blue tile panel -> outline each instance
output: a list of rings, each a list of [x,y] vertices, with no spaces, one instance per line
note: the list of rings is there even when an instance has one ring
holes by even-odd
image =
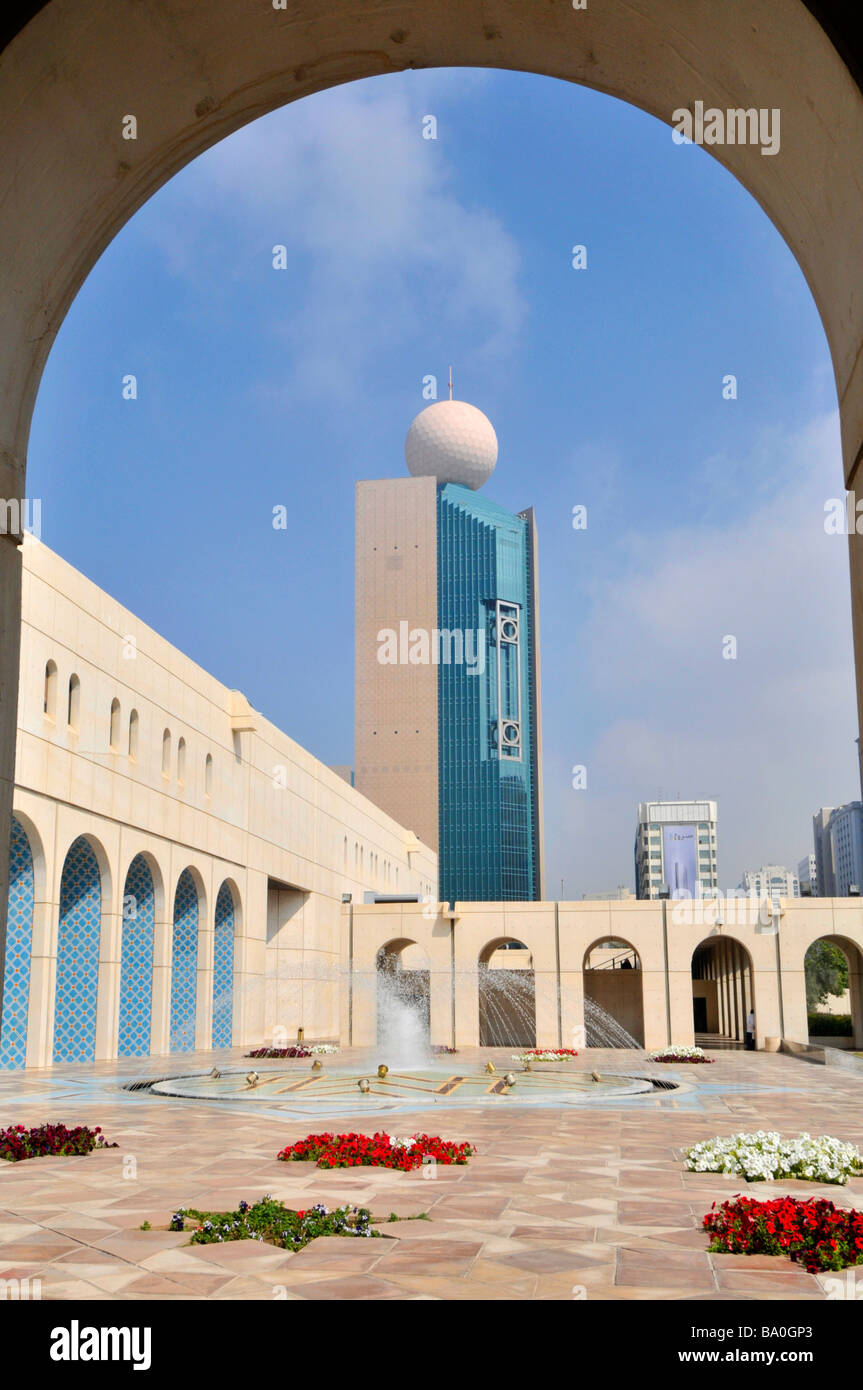
[[[438,489],[438,625],[442,631],[485,634],[485,670],[471,674],[469,663],[442,660],[438,668],[439,730],[439,851],[440,897],[446,901],[536,900],[539,896],[537,800],[538,776],[534,710],[535,658],[533,631],[534,593],[529,522],[460,485],[448,484]],[[520,693],[522,758],[502,757],[497,746],[498,699],[497,660],[501,655],[501,703],[512,709],[515,696]],[[520,679],[508,652],[496,644],[495,601],[518,606]]]
[[[54,1063],[94,1061],[101,918],[101,875],[93,849],[84,837],[79,837],[69,849],[62,872],[57,956],[53,1056]]]
[[[26,1057],[27,1028],[34,901],[34,873],[32,853],[27,835],[17,818],[13,816],[10,843],[10,864],[7,931],[2,1020],[0,1024],[0,1069],[24,1068]]]
[[[212,1047],[217,1048],[229,1048],[232,1044],[232,1012],[235,915],[233,894],[230,886],[226,880],[220,888],[216,904],[214,941],[213,1012],[213,1030]]]
[[[119,1057],[148,1056],[150,1052],[154,935],[154,887],[151,872],[145,858],[139,854],[133,859],[126,876],[123,898],[123,906],[118,1051]]]
[[[198,892],[191,872],[187,868],[179,877],[174,900],[171,987],[170,1051],[193,1051],[195,1046],[197,949],[199,914]]]

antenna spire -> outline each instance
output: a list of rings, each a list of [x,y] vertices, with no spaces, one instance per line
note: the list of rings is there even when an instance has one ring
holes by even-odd
[[[452,367],[450,364],[449,371],[449,379],[448,383],[449,395],[449,399],[452,400],[453,398],[453,384],[452,371]]]

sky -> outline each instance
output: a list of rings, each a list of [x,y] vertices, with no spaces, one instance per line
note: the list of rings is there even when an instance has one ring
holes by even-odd
[[[702,147],[674,144],[670,127],[614,98],[544,77],[491,71],[444,70],[386,76],[320,93],[258,120],[201,156],[152,197],[110,245],[78,293],[50,354],[36,406],[29,452],[29,490],[42,500],[42,540],[328,764],[352,764],[354,482],[405,474],[403,440],[432,374],[443,397],[450,363],[457,395],[484,410],[497,430],[501,456],[485,493],[513,511],[533,504],[539,529],[547,895],[574,898],[632,883],[637,802],[660,796],[717,799],[720,886],[736,887],[745,868],[796,861],[810,851],[813,811],[859,797],[846,539],[825,533],[825,502],[843,495],[836,390],[822,322],[798,264],[755,200]],[[137,399],[123,399],[123,377],[136,376]],[[724,399],[723,378],[736,376],[737,399]],[[287,527],[273,529],[273,508],[287,507]],[[586,529],[573,529],[573,507],[586,507]],[[573,247],[586,247],[586,268],[573,268]],[[285,246],[285,269],[274,269],[275,246]]]

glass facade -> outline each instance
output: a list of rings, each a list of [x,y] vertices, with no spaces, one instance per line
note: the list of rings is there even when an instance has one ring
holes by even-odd
[[[535,900],[540,897],[537,754],[535,696],[534,577],[532,571],[532,535],[529,521],[454,483],[437,489],[438,622],[441,633],[461,635],[441,643],[443,653],[463,651],[464,660],[442,658],[438,670],[439,760],[439,842],[440,896],[443,901]]]

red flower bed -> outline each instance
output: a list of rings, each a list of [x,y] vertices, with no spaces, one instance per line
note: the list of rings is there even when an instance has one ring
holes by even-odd
[[[784,1254],[792,1260],[803,1264],[810,1273],[826,1270],[837,1270],[863,1262],[863,1212],[837,1207],[827,1199],[798,1199],[787,1197],[762,1202],[738,1195],[716,1208],[716,1203],[704,1218],[704,1225],[713,1237],[709,1249],[714,1252],[777,1255]]]
[[[257,1059],[309,1058],[313,1055],[310,1049],[301,1044],[284,1047],[268,1047],[264,1046],[254,1049],[244,1056]]]
[[[315,1161],[319,1168],[332,1168],[354,1166],[378,1166],[410,1171],[421,1166],[424,1160],[446,1165],[465,1164],[475,1151],[469,1143],[459,1144],[433,1136],[418,1134],[405,1141],[396,1141],[384,1132],[371,1136],[354,1133],[336,1135],[329,1133],[310,1135],[281,1151],[277,1156],[280,1160]]]
[[[71,1129],[62,1124],[45,1124],[28,1129],[21,1125],[14,1125],[0,1132],[0,1159],[14,1162],[42,1156],[84,1155],[95,1149],[118,1147],[105,1141],[100,1126],[93,1129],[81,1125]]]
[[[525,1049],[519,1056],[538,1057],[546,1058],[551,1057],[560,1058],[575,1057],[579,1055],[577,1049],[563,1048],[535,1048],[531,1049]]]

